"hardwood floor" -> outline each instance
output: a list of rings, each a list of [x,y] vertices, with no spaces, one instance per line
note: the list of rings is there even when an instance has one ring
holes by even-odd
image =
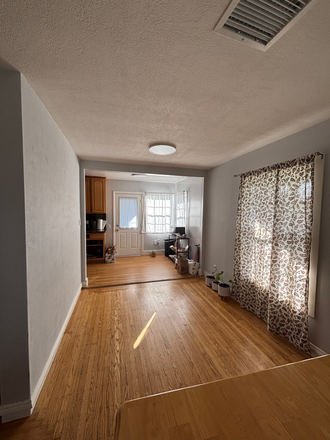
[[[0,435],[1,439],[26,440],[46,440],[53,438],[64,440],[113,440],[116,410],[126,400],[257,371],[304,359],[308,357],[282,338],[267,332],[265,323],[251,313],[244,310],[233,300],[222,302],[216,292],[205,286],[204,280],[194,278],[183,280],[107,288],[82,291],[32,416],[27,419],[0,425]],[[156,316],[139,346],[134,350],[133,345],[141,332],[156,311]]]
[[[149,256],[126,257],[115,258],[115,263],[91,263],[87,265],[88,286],[92,287],[107,286],[145,282],[174,279],[190,278],[191,274],[183,275],[178,274],[173,262],[163,255],[158,255],[154,258]]]

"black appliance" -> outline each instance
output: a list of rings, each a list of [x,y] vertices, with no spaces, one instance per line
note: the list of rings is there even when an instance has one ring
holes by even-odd
[[[174,231],[171,233],[175,234],[184,235],[185,233],[185,227],[175,227]]]

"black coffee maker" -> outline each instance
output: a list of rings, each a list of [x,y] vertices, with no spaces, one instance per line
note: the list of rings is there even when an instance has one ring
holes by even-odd
[[[96,231],[96,221],[94,220],[86,220],[86,231]]]

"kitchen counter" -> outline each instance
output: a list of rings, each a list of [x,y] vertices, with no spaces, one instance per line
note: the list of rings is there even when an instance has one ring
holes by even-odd
[[[86,229],[86,234],[95,233],[104,233],[107,231],[103,230],[102,231],[96,230],[89,230],[87,231]]]

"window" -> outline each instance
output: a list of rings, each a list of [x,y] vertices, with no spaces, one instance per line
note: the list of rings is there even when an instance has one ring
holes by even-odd
[[[236,283],[233,287],[233,297],[239,301],[242,306],[266,321],[270,331],[285,337],[300,349],[309,352],[310,348],[308,338],[308,308],[310,287],[309,271],[310,267],[313,223],[315,184],[315,165],[320,154],[316,154],[242,174],[241,178],[237,216],[234,264],[234,279]]]
[[[145,203],[146,211],[146,233],[169,233],[171,230],[171,194],[153,194],[151,193],[146,195]]]
[[[119,197],[119,227],[123,229],[134,229],[138,227],[138,198]]]

